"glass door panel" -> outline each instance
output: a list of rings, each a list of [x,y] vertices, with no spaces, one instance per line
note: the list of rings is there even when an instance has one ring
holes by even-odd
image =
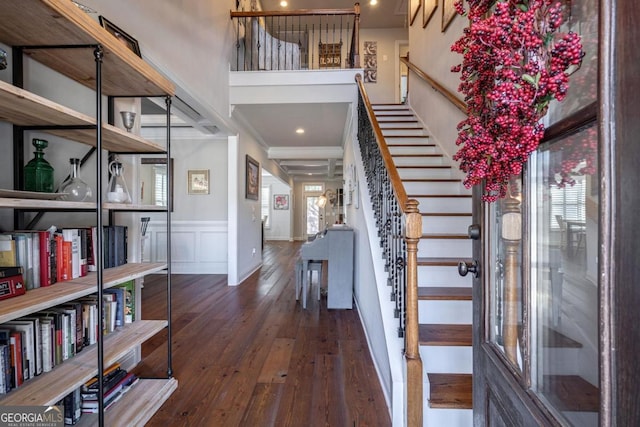
[[[305,199],[305,213],[306,233],[308,237],[312,236],[316,234],[321,231],[320,226],[320,209],[318,205],[318,196],[306,196]]]
[[[489,340],[497,346],[509,362],[520,371],[522,370],[522,353],[523,349],[522,336],[522,306],[523,302],[522,293],[522,239],[521,226],[522,222],[521,203],[521,177],[511,179],[508,196],[489,206],[488,242],[489,246],[487,253],[490,260],[484,264],[488,266],[490,303],[489,320]]]
[[[531,206],[532,266],[532,386],[534,391],[558,416],[570,425],[597,426],[599,402],[598,313],[598,282],[599,190],[597,168],[597,127],[591,126],[583,131],[539,149],[532,158],[532,202]]]

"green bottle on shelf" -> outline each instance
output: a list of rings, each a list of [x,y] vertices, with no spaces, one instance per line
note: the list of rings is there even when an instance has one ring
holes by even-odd
[[[45,192],[54,193],[54,169],[44,158],[44,154],[43,150],[48,146],[48,141],[40,139],[34,138],[31,144],[35,147],[34,158],[28,162],[24,168],[24,190],[28,191]]]

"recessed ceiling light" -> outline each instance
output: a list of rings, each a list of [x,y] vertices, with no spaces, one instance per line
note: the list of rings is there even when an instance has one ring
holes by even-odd
[[[280,6],[283,7],[287,7],[288,5],[287,1],[284,1],[284,0],[280,2]]]
[[[297,130],[296,128],[296,133],[299,134],[304,134],[305,130],[302,128],[298,128]]]
[[[377,5],[378,1],[377,3],[377,0],[370,0],[370,5],[375,6],[373,5]]]

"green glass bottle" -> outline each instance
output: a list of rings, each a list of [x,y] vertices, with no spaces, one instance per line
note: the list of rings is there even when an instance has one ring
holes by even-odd
[[[48,141],[40,139],[34,138],[32,143],[36,150],[34,153],[34,158],[28,162],[24,169],[24,190],[29,191],[45,192],[54,193],[54,169],[44,158],[44,154],[43,150],[48,146]]]

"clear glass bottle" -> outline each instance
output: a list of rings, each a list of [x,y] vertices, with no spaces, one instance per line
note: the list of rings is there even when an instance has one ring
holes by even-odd
[[[110,176],[106,198],[108,203],[130,203],[132,202],[124,176],[124,166],[117,158],[111,162],[110,161],[109,168]]]
[[[89,201],[92,196],[92,188],[79,177],[79,172],[80,162],[78,158],[70,158],[71,170],[69,177],[63,183],[60,189],[60,193],[62,193],[61,199],[69,201]]]
[[[24,168],[24,190],[29,191],[54,193],[54,169],[44,158],[44,154],[43,150],[48,146],[48,141],[40,139],[34,138],[31,143],[35,147],[34,158],[27,163]]]

